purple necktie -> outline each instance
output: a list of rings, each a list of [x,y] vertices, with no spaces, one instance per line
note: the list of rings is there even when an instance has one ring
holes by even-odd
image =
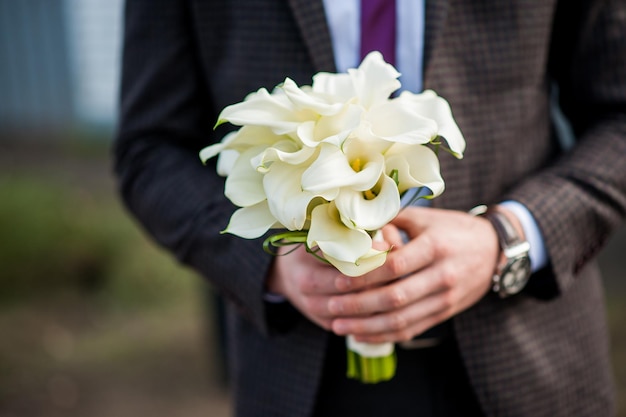
[[[387,62],[393,65],[396,63],[395,55],[396,37],[396,15],[395,0],[361,0],[361,33],[360,56],[362,60],[369,52],[376,50],[380,51]]]

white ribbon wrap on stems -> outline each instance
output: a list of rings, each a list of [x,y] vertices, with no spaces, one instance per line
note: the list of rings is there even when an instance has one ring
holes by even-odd
[[[394,351],[395,347],[394,343],[384,343],[376,344],[359,342],[355,340],[353,336],[350,335],[346,337],[347,344],[347,348],[363,357],[372,358],[383,357],[391,355]]]

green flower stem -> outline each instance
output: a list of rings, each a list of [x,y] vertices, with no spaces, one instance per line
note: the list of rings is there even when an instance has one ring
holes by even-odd
[[[364,357],[347,348],[347,378],[354,379],[366,384],[373,384],[389,380],[395,376],[397,359],[395,352],[383,357]]]
[[[434,151],[436,156],[439,156],[439,150],[441,149],[458,159],[462,159],[462,155],[455,152],[450,149],[449,147],[445,146],[442,140],[443,139],[440,135],[436,137],[428,143],[434,147],[433,151]]]
[[[295,245],[306,243],[307,235],[307,231],[284,231],[286,232],[277,233],[272,235],[265,239],[263,243],[263,248],[267,253],[274,254],[274,253],[272,248],[277,248],[282,246]]]
[[[265,252],[271,255],[277,255],[276,249],[281,248],[279,247],[293,246],[293,249],[283,255],[288,254],[297,249],[298,246],[303,245],[305,246],[307,252],[311,254],[319,260],[326,263],[330,262],[318,254],[320,248],[310,248],[307,244],[307,237],[308,231],[287,231],[274,234],[265,239],[263,243],[263,248]]]

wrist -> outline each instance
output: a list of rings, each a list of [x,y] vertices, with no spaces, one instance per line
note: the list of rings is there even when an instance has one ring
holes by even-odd
[[[512,200],[506,200],[499,203],[498,206],[505,208],[515,215],[521,224],[525,238],[531,245],[529,255],[531,262],[532,271],[535,272],[545,267],[549,263],[547,249],[544,241],[543,234],[535,218],[528,208],[518,201]]]
[[[484,216],[491,224],[497,236],[500,249],[497,265],[494,271],[492,282],[492,290],[502,298],[516,294],[522,290],[528,282],[531,271],[529,254],[530,244],[525,238],[522,225],[515,215],[505,208],[498,206],[487,207],[483,205],[470,210],[470,214]]]

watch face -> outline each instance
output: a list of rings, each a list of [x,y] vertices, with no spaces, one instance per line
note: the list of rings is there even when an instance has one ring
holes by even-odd
[[[515,294],[522,290],[526,284],[530,275],[530,264],[528,256],[524,256],[511,260],[510,262],[505,268],[501,276],[501,288],[507,295]]]

